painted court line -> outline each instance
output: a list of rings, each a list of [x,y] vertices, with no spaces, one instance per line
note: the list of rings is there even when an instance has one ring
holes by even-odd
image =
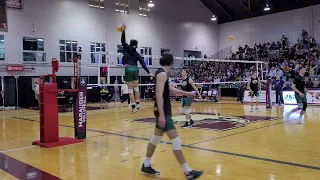
[[[260,157],[247,155],[234,153],[230,152],[216,150],[204,148],[188,145],[181,145],[186,148],[204,151],[222,154],[251,159],[263,161],[280,164],[287,165],[291,166],[304,168],[316,170],[320,170],[320,167],[307,165],[303,164],[289,162],[271,159]],[[131,138],[141,140],[148,141],[151,139],[139,137],[122,134],[107,132],[101,131],[99,130],[87,129],[87,131],[96,132],[98,132],[111,135],[119,136],[127,138]],[[16,118],[18,119],[30,121],[39,122],[39,121],[22,118]],[[65,125],[58,125],[64,127],[74,128],[73,126]],[[173,144],[170,142],[166,142],[162,141],[161,143],[166,144]]]
[[[0,153],[0,163],[1,161],[0,170],[1,170],[13,176],[18,179],[23,180],[29,179],[36,180],[61,180],[61,179],[55,176],[35,167],[18,160],[7,155],[2,153]],[[29,178],[28,175],[33,175]],[[0,178],[1,180],[4,178]]]
[[[127,130],[128,131],[115,132],[116,134],[120,133],[124,133],[140,130],[154,128],[154,126],[150,126],[150,127],[141,128],[137,129]],[[94,131],[100,133],[102,133],[102,135],[99,135],[87,137],[87,138],[102,137],[100,136],[110,135],[108,133],[103,131],[99,131],[99,132],[94,130],[90,130],[90,131]]]
[[[239,132],[227,135],[215,138],[210,139],[197,142],[196,142],[188,145],[193,145],[202,143],[215,140],[220,139],[227,137],[230,137],[231,136],[240,134],[256,130],[261,129],[268,127],[274,126],[277,125],[282,124],[285,122],[281,122],[279,123],[275,123],[270,125],[264,126],[257,128],[251,129],[244,131]],[[277,119],[275,120],[279,120],[281,119]]]
[[[0,151],[0,153],[12,152],[13,151],[22,150],[27,149],[34,148],[37,146],[27,146],[29,147],[17,148],[3,151]]]

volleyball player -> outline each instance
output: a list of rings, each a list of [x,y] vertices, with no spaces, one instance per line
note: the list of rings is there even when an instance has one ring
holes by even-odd
[[[253,112],[254,111],[253,106],[254,102],[252,101],[254,101],[254,97],[256,97],[256,110],[259,111],[258,105],[259,101],[259,89],[261,92],[261,84],[260,80],[257,76],[257,72],[254,71],[251,77],[248,82],[248,88],[250,92],[251,100],[251,112]]]
[[[181,74],[183,81],[182,79],[181,88],[182,90],[187,92],[191,92],[194,90],[198,94],[200,99],[202,99],[202,98],[198,90],[198,89],[193,82],[193,80],[189,77],[187,72],[186,70],[182,70]],[[192,99],[191,97],[183,96],[182,103],[182,107],[183,107],[186,118],[186,122],[185,123],[182,127],[182,128],[186,128],[191,127],[193,126],[194,122],[191,118],[191,110],[190,108],[192,103]]]
[[[136,49],[138,45],[138,41],[134,39],[130,40],[130,44],[129,46],[126,42],[125,32],[125,28],[123,25],[121,28],[122,32],[121,41],[123,48],[123,62],[122,62],[125,66],[125,79],[126,83],[127,83],[129,96],[131,104],[132,112],[133,113],[137,112],[140,107],[139,98],[140,100],[139,86],[138,88],[139,78],[139,69],[137,64],[138,60],[144,70],[151,76],[153,76],[148,69],[143,59],[140,55],[136,50]],[[134,87],[132,87],[132,84],[134,84]],[[135,91],[135,94],[132,93]]]
[[[285,120],[288,120],[289,116],[293,113],[299,110],[301,110],[298,122],[300,124],[304,124],[303,117],[307,108],[307,102],[306,93],[308,93],[312,95],[313,97],[313,92],[310,92],[305,86],[305,81],[304,77],[306,72],[306,68],[302,66],[300,66],[299,70],[299,74],[297,75],[296,76],[292,85],[291,86],[292,89],[295,93],[295,97],[298,107],[295,108],[288,112],[285,116]]]
[[[169,85],[168,77],[168,73],[170,69],[173,64],[173,56],[169,53],[164,53],[160,59],[160,63],[161,67],[156,71],[155,78],[155,90],[156,98],[154,106],[154,112],[156,119],[156,125],[155,132],[150,141],[147,148],[146,157],[145,161],[142,165],[141,170],[144,173],[152,175],[159,175],[160,173],[151,167],[151,158],[153,154],[158,143],[160,143],[165,132],[172,141],[173,152],[180,165],[183,167],[185,175],[187,180],[195,179],[199,178],[203,173],[203,171],[199,171],[193,170],[189,167],[185,160],[182,152],[181,141],[172,119],[172,115],[170,97],[170,93],[174,94],[178,94],[186,96],[193,96],[193,92],[187,92],[180,90],[174,88]],[[166,162],[170,163],[169,161]]]

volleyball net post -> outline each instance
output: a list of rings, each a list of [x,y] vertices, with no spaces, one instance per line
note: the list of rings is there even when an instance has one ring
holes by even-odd
[[[57,59],[53,58],[52,61],[52,74],[42,75],[40,76],[39,91],[40,123],[40,140],[32,142],[33,145],[39,145],[40,147],[44,147],[48,148],[83,142],[83,141],[78,139],[84,139],[76,134],[75,133],[76,138],[64,137],[59,137],[59,124],[57,96],[57,92],[62,92],[60,91],[79,94],[82,91],[81,86],[77,87],[81,90],[75,89],[58,89],[56,81],[56,74],[59,69],[59,64]],[[79,109],[80,105],[78,103],[75,107],[75,109]],[[76,65],[79,59],[74,59]],[[86,127],[85,124],[81,126]],[[53,80],[48,80],[51,78]]]

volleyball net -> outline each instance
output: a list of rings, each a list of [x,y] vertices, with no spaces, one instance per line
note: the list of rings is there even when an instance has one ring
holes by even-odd
[[[182,69],[186,69],[195,81],[196,82],[212,82],[216,81],[231,82],[240,80],[250,76],[253,72],[257,72],[258,77],[262,80],[266,80],[268,70],[268,66],[265,62],[259,61],[235,60],[214,59],[206,58],[182,57],[178,57],[174,56],[174,63],[170,72],[170,77],[175,77],[180,75]],[[123,57],[122,53],[81,52],[79,64],[80,69],[79,71],[79,75],[89,75],[98,77],[95,83],[88,83],[91,84],[102,84],[100,77],[108,77],[104,84],[111,84],[115,83],[110,78],[110,76],[124,76],[124,67],[122,59]],[[155,72],[160,67],[159,60],[162,56],[152,55],[142,55],[143,60],[151,72]],[[140,69],[140,76],[147,76],[147,75],[138,62]]]
[[[199,93],[198,95],[194,89],[193,92],[195,94],[194,99],[195,101],[208,102],[219,102],[224,99],[235,100],[242,102],[250,102],[251,98],[249,95],[249,90],[247,90],[247,85],[248,81],[236,81],[232,82],[216,82],[194,83]],[[115,84],[102,84],[98,85],[92,84],[88,84],[87,88],[88,92],[88,98],[91,99],[90,95],[92,94],[93,99],[97,99],[90,102],[99,101],[99,97],[107,102],[122,101],[124,96],[128,93],[128,88],[126,84],[117,83]],[[155,85],[152,79],[146,84],[138,84],[140,94],[140,98],[144,100],[155,100]],[[261,81],[261,88],[259,100],[262,103],[266,103],[266,94],[268,91],[268,81],[264,80],[265,81]],[[169,78],[170,86],[181,89],[182,83],[176,82],[173,78]],[[171,99],[173,100],[180,101],[182,97],[178,95],[171,94]]]
[[[247,86],[247,82],[255,71],[262,83],[262,93],[259,98],[260,102],[266,102],[266,93],[269,88],[267,81],[268,68],[268,64],[260,61],[230,60],[204,58],[186,57],[174,57],[174,63],[172,68],[168,74],[171,85],[177,88],[181,88],[181,72],[183,69],[187,71],[189,76],[195,82],[203,101],[220,101],[222,96],[231,97],[240,97],[243,93],[243,101],[248,102],[251,100],[248,95]],[[79,64],[79,76],[88,78],[87,88],[89,93],[88,97],[89,101],[94,102],[103,99],[107,101],[121,101],[122,94],[126,92],[124,81],[124,66],[122,62],[123,55],[121,53],[81,52]],[[139,66],[140,70],[139,89],[142,99],[154,99],[154,79],[150,78],[146,72]],[[160,67],[159,62],[161,56],[149,55],[142,55],[144,63],[148,66],[149,70],[153,73]],[[179,99],[182,97],[172,95],[172,99]],[[195,100],[199,99],[197,94]]]

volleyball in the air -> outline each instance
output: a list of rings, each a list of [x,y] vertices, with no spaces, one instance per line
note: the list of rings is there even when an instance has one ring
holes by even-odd
[[[233,36],[229,36],[228,39],[230,42],[234,40],[234,37]]]
[[[119,32],[123,32],[121,31],[126,30],[126,26],[124,25],[118,25],[117,30]]]

